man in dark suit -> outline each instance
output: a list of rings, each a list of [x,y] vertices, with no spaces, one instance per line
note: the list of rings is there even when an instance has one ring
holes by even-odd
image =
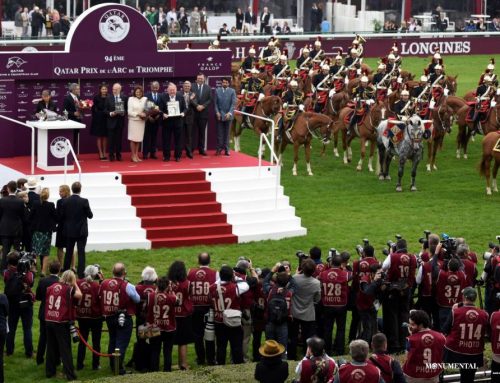
[[[47,340],[46,335],[45,312],[46,294],[48,287],[57,282],[59,282],[59,275],[61,267],[60,262],[54,259],[49,265],[49,269],[50,275],[40,280],[36,290],[36,300],[40,302],[40,304],[38,316],[40,323],[39,327],[40,333],[37,349],[36,362],[38,366],[44,363],[44,359],[46,348],[46,344]]]
[[[66,237],[67,241],[66,251],[63,270],[70,269],[75,244],[77,245],[78,259],[77,273],[79,278],[84,278],[85,260],[85,250],[88,234],[88,226],[87,219],[93,219],[93,214],[90,208],[88,200],[80,197],[81,187],[80,182],[74,182],[71,187],[73,193],[70,197],[66,198],[62,205],[61,219]]]
[[[163,95],[164,101],[162,105],[163,107],[162,111],[163,113],[162,133],[163,161],[168,162],[170,159],[171,139],[172,133],[174,137],[174,155],[176,162],[180,161],[182,151],[181,140],[181,134],[184,116],[186,109],[186,105],[183,97],[177,93],[177,86],[173,83],[169,83],[167,89],[167,93]],[[168,106],[170,102],[178,102],[180,115],[169,114]]]
[[[68,113],[68,119],[78,122],[82,123],[82,114],[80,110],[80,86],[76,83],[71,83],[69,86],[69,92],[66,96],[63,101],[63,110]],[[79,153],[79,129],[73,129],[73,140],[72,144],[74,147],[77,154]]]
[[[263,11],[260,17],[260,33],[270,33],[270,14],[268,10],[268,7],[264,7],[263,10]]]
[[[38,113],[46,109],[57,113],[58,112],[57,107],[53,100],[52,101],[51,96],[49,90],[43,90],[41,95],[41,99],[38,103],[36,109],[36,113]]]
[[[182,132],[185,151],[188,158],[193,158],[192,151],[192,131],[194,119],[195,109],[195,93],[191,91],[191,84],[188,80],[183,83],[183,90],[179,93],[184,99],[186,106],[185,115],[183,121],[183,125]]]
[[[0,199],[0,234],[2,249],[1,271],[5,270],[7,266],[7,255],[10,251],[11,247],[18,249],[22,238],[23,229],[23,225],[26,221],[26,218],[24,204],[22,200],[16,197],[15,193],[17,188],[17,184],[15,181],[11,181],[7,184],[8,196]]]
[[[205,148],[206,134],[206,129],[209,113],[208,107],[212,101],[212,94],[210,86],[205,83],[205,76],[201,73],[197,75],[196,83],[191,87],[196,95],[194,102],[195,108],[193,129],[198,134],[198,150],[200,155],[206,156]]]
[[[257,22],[256,16],[253,12],[252,7],[249,6],[247,10],[244,15],[244,29],[243,27],[244,31],[246,26],[248,33],[253,33],[255,29],[255,26]]]
[[[161,113],[154,115],[150,115],[146,120],[145,127],[145,131],[143,143],[143,159],[148,159],[149,156],[152,159],[157,159],[156,153],[157,147],[157,143],[158,129],[161,124]],[[163,98],[160,93],[160,85],[158,81],[153,81],[151,84],[151,91],[145,95],[149,101],[155,102],[153,103],[160,108]]]
[[[230,127],[234,114],[234,109],[236,105],[237,98],[234,89],[229,88],[229,78],[222,78],[222,88],[217,88],[216,93],[215,107],[217,123],[217,142],[216,155],[219,155],[223,149],[226,156],[229,156],[229,135]]]
[[[125,123],[125,117],[127,113],[127,101],[125,97],[121,95],[121,91],[122,87],[119,83],[115,83],[112,88],[112,94],[107,97],[105,103],[105,112],[107,116],[108,146],[109,144],[109,160],[114,161],[116,155],[116,160],[121,161],[122,159],[121,153],[122,147],[122,134]]]

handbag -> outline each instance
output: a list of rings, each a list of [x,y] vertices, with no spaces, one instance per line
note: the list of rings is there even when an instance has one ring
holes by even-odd
[[[223,322],[226,326],[231,327],[241,327],[242,314],[240,310],[230,309],[225,309],[224,302],[222,298],[222,293],[220,283],[217,286],[218,295],[220,306],[222,310],[223,318]]]

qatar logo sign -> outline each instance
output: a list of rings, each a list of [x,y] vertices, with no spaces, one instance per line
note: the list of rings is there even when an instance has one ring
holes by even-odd
[[[70,150],[69,146],[65,137],[60,136],[53,139],[50,145],[50,151],[52,155],[56,158],[60,159],[66,157]]]
[[[130,28],[130,22],[127,15],[123,12],[119,10],[115,9],[111,9],[103,14],[99,22],[99,30],[101,35],[106,41],[114,43],[122,41],[128,35]]]

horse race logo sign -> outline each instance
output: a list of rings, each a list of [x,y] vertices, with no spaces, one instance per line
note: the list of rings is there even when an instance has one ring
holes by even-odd
[[[114,43],[122,41],[128,34],[130,29],[130,22],[128,16],[123,12],[117,9],[111,9],[103,14],[99,22],[99,30],[102,37],[107,41]]]
[[[50,145],[50,151],[52,155],[56,158],[64,158],[69,152],[70,151],[69,146],[67,143],[67,139],[64,137],[60,136],[53,139]]]

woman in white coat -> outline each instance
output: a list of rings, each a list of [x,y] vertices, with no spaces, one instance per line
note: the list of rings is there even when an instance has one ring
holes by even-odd
[[[128,140],[130,141],[131,155],[131,162],[138,162],[142,161],[138,155],[140,143],[142,142],[144,137],[146,113],[145,110],[147,99],[144,95],[143,88],[139,86],[134,87],[133,97],[128,97]]]

